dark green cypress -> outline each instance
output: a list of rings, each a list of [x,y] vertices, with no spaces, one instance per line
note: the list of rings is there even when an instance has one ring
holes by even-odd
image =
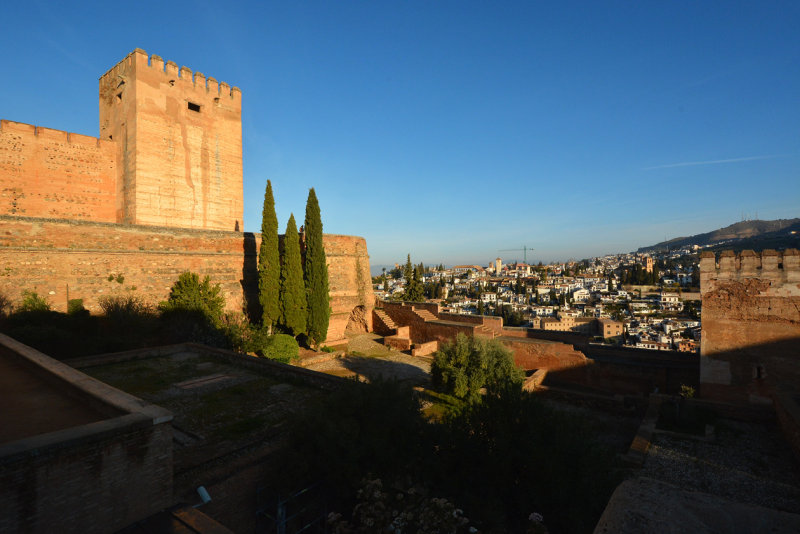
[[[304,273],[308,307],[308,318],[307,329],[310,340],[317,346],[326,339],[331,311],[330,304],[328,272],[323,241],[323,231],[319,205],[315,192],[312,187],[309,192],[306,209],[304,229],[305,235],[305,254]]]
[[[306,332],[307,310],[307,303],[303,275],[299,237],[293,213],[287,224],[283,242],[283,252],[281,264],[280,283],[280,325],[288,332],[295,337]]]
[[[277,323],[280,315],[279,300],[280,282],[279,284],[280,268],[278,233],[278,226],[271,183],[268,179],[263,205],[261,235],[261,242],[258,259],[258,272],[259,300],[262,310],[262,325],[271,331],[273,326]]]

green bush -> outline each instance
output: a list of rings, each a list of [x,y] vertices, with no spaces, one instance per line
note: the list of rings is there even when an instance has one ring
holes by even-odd
[[[230,313],[223,316],[221,328],[224,331],[232,349],[240,352],[249,353],[263,353],[264,349],[269,345],[271,338],[268,327],[255,325],[249,322],[243,315]]]
[[[270,340],[266,347],[262,349],[263,356],[270,359],[284,363],[289,363],[293,360],[298,358],[299,354],[299,346],[295,338],[286,334],[275,334]]]
[[[105,316],[110,318],[123,320],[137,318],[143,316],[152,314],[152,310],[148,304],[140,297],[132,294],[124,295],[104,295],[99,298],[98,302]]]
[[[429,423],[420,412],[418,400],[411,390],[393,382],[376,381],[370,384],[348,383],[298,415],[293,424],[276,479],[302,487],[305,482],[318,481],[330,491],[328,503],[334,511],[354,510],[352,519],[358,520],[356,506],[363,477],[380,478],[385,488],[401,491],[409,486],[423,488],[430,495],[441,496],[465,511],[464,515],[484,533],[527,532],[532,511],[542,515],[550,532],[574,533],[591,532],[620,477],[613,467],[614,452],[601,444],[588,421],[555,409],[521,389],[508,389],[466,407],[440,424]],[[407,494],[391,505],[402,507]]]
[[[69,299],[68,301],[67,312],[69,315],[73,315],[86,312],[86,310],[83,305],[83,299]]]
[[[431,372],[433,384],[443,392],[471,402],[480,400],[481,389],[485,387],[488,394],[496,394],[508,387],[520,388],[523,378],[523,373],[514,363],[513,354],[498,341],[466,336],[460,333],[453,342],[445,344],[434,356]]]
[[[201,281],[197,273],[183,272],[172,286],[168,300],[160,303],[158,307],[162,312],[183,311],[197,311],[203,313],[213,325],[221,325],[225,303],[219,284],[212,285],[208,276]]]
[[[25,290],[23,293],[23,297],[21,303],[17,306],[16,311],[23,312],[48,311],[52,308],[49,303],[44,297],[39,296],[36,292]]]

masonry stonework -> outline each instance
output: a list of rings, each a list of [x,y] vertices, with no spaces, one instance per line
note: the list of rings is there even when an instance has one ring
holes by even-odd
[[[115,222],[116,176],[116,145],[111,141],[9,121],[3,119],[0,123],[0,214]]]
[[[241,107],[242,95],[240,90],[185,67],[180,68],[174,63],[136,49],[99,79],[100,138],[115,141],[117,149],[116,200],[118,222],[163,226],[238,231],[243,217]]]
[[[0,291],[16,302],[26,288],[47,297],[56,310],[65,310],[68,299],[81,298],[88,310],[99,311],[98,300],[103,295],[133,293],[152,303],[164,300],[180,272],[194,271],[221,285],[229,310],[240,311],[247,302],[256,302],[258,234],[242,233],[243,201],[241,90],[137,49],[104,74],[99,81],[100,139],[3,120],[0,124]],[[372,331],[373,298],[366,242],[362,237],[325,235],[332,312],[327,342],[343,339],[346,331]]]
[[[181,273],[188,270],[209,278],[220,285],[229,311],[241,311],[248,300],[257,302],[257,252],[261,240],[258,234],[170,228],[0,216],[0,292],[15,301],[20,299],[24,290],[34,291],[47,298],[55,310],[66,311],[68,299],[80,298],[89,311],[100,312],[99,299],[105,295],[133,294],[152,304],[167,299],[171,287]],[[323,238],[328,262],[332,311],[328,335],[328,342],[343,339],[348,328],[357,329],[353,322],[364,316],[360,330],[371,331],[373,301],[366,242],[362,237],[325,234]]]
[[[721,252],[718,262],[714,252],[703,252],[700,263],[702,306],[701,369],[700,380],[701,396],[736,402],[770,402],[774,394],[800,383],[800,251],[789,249],[782,252],[766,250],[759,254],[746,250],[737,255],[731,251]]]

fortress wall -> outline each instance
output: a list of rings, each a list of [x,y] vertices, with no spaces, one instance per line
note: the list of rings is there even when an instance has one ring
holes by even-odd
[[[189,270],[210,278],[221,285],[229,311],[241,311],[246,296],[257,299],[257,255],[259,236],[249,233],[167,228],[0,216],[0,292],[17,303],[25,289],[47,297],[55,310],[66,311],[67,299],[82,298],[86,309],[99,312],[98,300],[101,296],[133,293],[154,304],[168,297],[170,287],[182,272]],[[328,341],[342,339],[355,308],[362,306],[370,330],[373,300],[366,243],[363,238],[325,234],[324,239],[328,259],[332,313]]]
[[[15,122],[2,120],[0,124],[0,214],[34,217],[64,218],[110,222],[115,222],[116,176],[116,148],[113,142],[102,140],[92,137]]]
[[[744,251],[737,255],[730,251],[721,252],[718,262],[713,252],[703,252],[700,263],[702,307],[701,374],[701,395],[722,400],[765,402],[778,390],[800,384],[800,251],[789,249],[782,252],[766,250],[758,254],[751,251]]]
[[[99,79],[101,139],[112,139],[118,143],[120,162],[118,178],[121,201],[119,222],[138,224],[233,231],[239,229],[243,219],[241,93],[239,89],[174,63],[136,49]]]

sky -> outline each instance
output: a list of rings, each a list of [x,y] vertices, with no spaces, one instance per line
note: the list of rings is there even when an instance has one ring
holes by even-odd
[[[308,190],[313,186],[319,199],[325,233],[365,236],[373,270],[411,258],[417,264],[486,264],[498,256],[506,261],[521,260],[526,246],[528,262],[567,260],[629,251],[667,239],[714,230],[744,219],[800,218],[800,4],[796,2],[579,2],[367,1],[205,2],[65,3],[35,1],[10,3],[2,8],[0,118],[98,136],[98,77],[137,47],[242,89],[245,231],[259,231],[266,179],[272,180],[279,224],[283,228],[291,212],[302,221]]]

